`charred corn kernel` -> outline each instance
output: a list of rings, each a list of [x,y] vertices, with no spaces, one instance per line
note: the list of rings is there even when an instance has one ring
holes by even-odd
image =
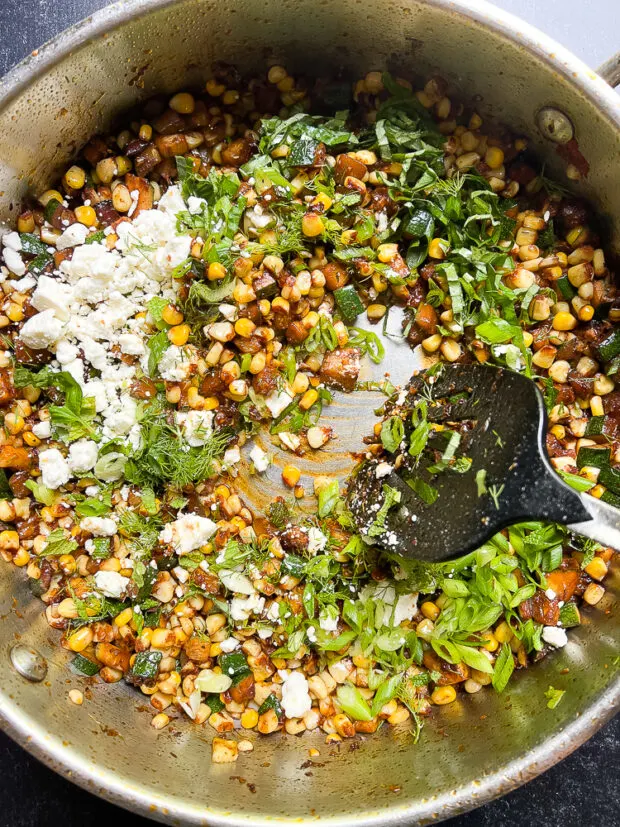
[[[204,400],[202,409],[208,411],[217,409],[219,406],[219,401],[217,397],[205,397]]]
[[[20,548],[14,556],[12,561],[14,565],[18,567],[22,567],[28,564],[30,560],[30,554],[26,549]]]
[[[275,85],[281,82],[288,74],[285,68],[279,65],[275,65],[269,69],[267,77],[269,82]]]
[[[398,253],[398,245],[394,243],[387,243],[379,245],[377,249],[377,256],[379,260],[384,263],[388,263],[393,260]]]
[[[433,353],[437,351],[441,345],[442,341],[442,336],[438,333],[430,336],[426,338],[422,341],[422,347],[425,351],[429,353]]]
[[[258,374],[265,368],[266,362],[266,354],[260,350],[259,352],[253,355],[249,367],[249,372],[254,375]]]
[[[458,342],[452,339],[444,339],[441,344],[440,349],[442,355],[446,361],[454,362],[460,358],[462,351],[461,347]]]
[[[322,234],[325,228],[324,222],[318,214],[314,213],[305,213],[302,219],[302,231],[305,236],[310,237],[316,237]]]
[[[606,270],[604,250],[600,249],[596,249],[593,254],[592,263],[594,270],[594,274],[598,276],[603,275]]]
[[[168,387],[166,390],[166,398],[168,402],[172,404],[176,404],[180,401],[181,395],[181,389],[177,384],[176,386]]]
[[[499,646],[499,642],[496,636],[492,632],[488,632],[483,635],[486,641],[482,644],[482,648],[490,652],[495,652]]]
[[[213,97],[219,97],[226,91],[226,87],[215,79],[211,79],[207,81],[205,88],[206,92]]]
[[[16,322],[23,320],[24,316],[24,312],[21,306],[15,302],[11,302],[6,312],[6,315],[11,321]]]
[[[35,223],[33,213],[30,211],[26,211],[19,216],[17,220],[17,228],[18,232],[23,233],[30,233],[34,231],[35,227]]]
[[[304,373],[298,372],[295,376],[291,386],[292,391],[295,395],[300,394],[306,392],[309,386],[309,380],[308,376]]]
[[[80,706],[83,704],[84,697],[82,692],[76,689],[69,690],[68,696],[69,700],[74,704]]]
[[[486,152],[484,159],[486,164],[492,169],[496,169],[502,166],[504,162],[504,151],[498,147],[489,147]]]
[[[442,245],[446,243],[439,238],[433,238],[429,244],[429,257],[437,259],[444,259],[446,254]]]
[[[224,92],[222,98],[222,102],[226,105],[234,105],[238,101],[240,96],[238,90],[228,90]]]
[[[58,563],[60,567],[64,574],[72,574],[76,571],[77,565],[76,559],[70,554],[60,555],[58,558]]]
[[[184,319],[184,316],[182,312],[172,304],[168,304],[162,311],[162,320],[170,325],[178,325],[182,323]]]
[[[585,568],[586,573],[595,580],[601,580],[607,575],[608,568],[605,562],[599,557],[595,557]]]
[[[152,137],[153,131],[152,127],[148,124],[141,124],[139,131],[139,137],[143,140],[150,141]]]
[[[70,636],[67,642],[70,649],[75,652],[81,652],[92,643],[93,637],[93,632],[89,626],[83,626]]]
[[[82,188],[86,181],[86,172],[80,167],[73,164],[66,172],[63,178],[63,182],[67,188],[77,190]]]
[[[165,712],[161,712],[154,716],[151,722],[151,726],[158,730],[162,729],[166,727],[170,720],[169,716]]]
[[[129,211],[132,205],[132,199],[128,188],[123,184],[117,184],[119,185],[113,188],[112,197],[112,203],[114,208],[121,213],[125,213]]]
[[[178,324],[169,329],[167,333],[167,337],[172,344],[180,347],[186,344],[189,339],[192,330],[188,324]]]
[[[460,156],[456,158],[456,165],[459,170],[464,170],[469,169],[480,161],[480,155],[475,152],[467,152]]]
[[[19,547],[19,536],[17,532],[13,530],[5,530],[0,533],[0,550],[7,551],[17,551]]]
[[[472,679],[468,679],[464,684],[465,691],[469,694],[474,694],[478,692],[482,689],[482,685],[476,681]]]
[[[241,379],[237,379],[230,383],[228,387],[228,392],[232,399],[236,401],[241,401],[245,399],[248,393],[248,386],[245,380]]]
[[[456,691],[453,686],[450,685],[446,686],[438,687],[431,693],[431,701],[437,705],[445,705],[454,702],[456,698]]]
[[[249,338],[253,334],[256,329],[256,325],[248,318],[239,318],[235,323],[234,327],[236,334],[244,338]]]
[[[75,215],[78,222],[83,225],[89,227],[94,226],[97,222],[97,216],[93,207],[89,206],[79,206],[75,208]]]
[[[367,316],[370,321],[377,321],[384,317],[387,310],[387,306],[380,304],[372,304],[367,307]]]
[[[593,390],[595,395],[602,396],[611,393],[615,387],[615,382],[608,377],[603,375],[597,375],[593,382]]]
[[[191,114],[195,108],[195,98],[189,93],[185,92],[181,92],[174,95],[169,102],[169,107],[174,111],[180,114]]]
[[[240,722],[242,727],[246,729],[252,729],[257,726],[259,715],[257,711],[253,709],[246,709],[241,716]]]
[[[565,439],[566,434],[566,429],[561,425],[554,425],[549,431],[559,440]]]
[[[188,389],[187,398],[188,406],[193,409],[199,410],[203,409],[205,399],[198,391],[196,387],[193,386]]]
[[[318,193],[316,197],[313,199],[312,204],[316,206],[322,206],[324,211],[329,210],[333,203],[332,199],[325,193]]]
[[[240,304],[245,304],[254,301],[256,298],[256,294],[251,286],[239,281],[235,286],[233,293],[233,299]]]
[[[133,616],[133,611],[130,607],[120,612],[114,619],[114,625],[119,627],[127,625],[132,620]]]
[[[372,277],[372,282],[373,286],[377,293],[385,292],[388,288],[388,283],[386,278],[382,274],[377,272],[373,272]]]
[[[290,305],[288,301],[280,296],[273,299],[271,307],[274,312],[288,314],[290,310]]]
[[[24,433],[22,437],[26,445],[30,447],[36,447],[41,444],[41,440],[33,433],[29,431]]]
[[[569,331],[574,329],[577,324],[577,320],[570,312],[559,311],[561,312],[556,313],[552,321],[552,326],[554,330],[563,331]]]
[[[119,155],[115,159],[117,170],[116,174],[119,176],[123,176],[132,169],[132,161],[126,156]]]
[[[226,275],[226,268],[219,262],[211,262],[208,268],[207,275],[208,279],[212,281],[219,280],[223,279]]]
[[[533,342],[533,338],[532,334],[528,331],[524,331],[523,334],[523,342],[526,347],[530,347]]]
[[[108,157],[99,161],[96,166],[96,173],[101,183],[106,184],[110,184],[113,179],[118,173],[118,169],[116,159],[112,157]]]
[[[596,583],[590,583],[584,591],[583,597],[584,601],[590,605],[595,605],[601,600],[604,595],[605,591],[604,587]]]
[[[318,398],[318,392],[313,389],[309,389],[304,393],[299,402],[299,407],[303,410],[308,410],[314,405]]]
[[[300,480],[301,474],[300,470],[295,466],[289,464],[284,467],[282,473],[282,478],[285,484],[291,488],[294,488]]]
[[[594,306],[587,304],[581,308],[578,312],[578,317],[580,321],[584,322],[588,322],[593,318],[594,314]]]
[[[320,317],[318,313],[314,311],[310,311],[302,320],[303,327],[308,330],[313,328],[319,323]]]
[[[24,429],[25,421],[21,415],[12,412],[5,415],[4,422],[5,428],[10,434],[15,435],[19,433]]]
[[[604,409],[602,400],[600,396],[596,395],[590,399],[590,409],[593,416],[604,416]]]
[[[508,624],[504,621],[498,625],[495,629],[494,634],[495,638],[501,643],[505,643],[510,641],[513,636],[512,630]]]
[[[420,609],[422,614],[427,618],[433,621],[436,620],[440,613],[440,609],[434,602],[430,601],[426,601],[421,605]]]
[[[52,200],[62,202],[63,198],[62,194],[56,190],[51,189],[44,192],[38,199],[40,204],[45,207]]]

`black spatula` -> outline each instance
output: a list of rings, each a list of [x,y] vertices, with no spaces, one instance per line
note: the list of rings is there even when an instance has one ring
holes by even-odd
[[[403,420],[404,432],[400,447],[387,456],[364,461],[349,485],[348,505],[364,539],[404,556],[425,561],[443,561],[474,550],[505,526],[524,520],[547,520],[567,525],[572,530],[612,547],[620,548],[620,511],[585,493],[579,493],[564,482],[550,464],[545,447],[546,411],[542,395],[533,381],[517,373],[499,368],[480,365],[447,365],[434,377],[416,376],[409,382],[405,399],[391,412]],[[411,435],[418,423],[418,427],[411,456]],[[387,509],[386,496],[395,504]]]

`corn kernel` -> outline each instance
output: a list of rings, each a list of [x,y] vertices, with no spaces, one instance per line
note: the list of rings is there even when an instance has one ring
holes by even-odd
[[[440,260],[444,259],[446,254],[444,250],[442,245],[446,243],[439,238],[433,238],[429,244],[429,249],[428,253],[431,258],[440,259]]]
[[[314,405],[318,398],[318,392],[313,389],[309,389],[304,393],[299,402],[299,407],[303,410],[308,410]]]
[[[235,323],[234,327],[236,334],[244,338],[248,338],[252,336],[252,335],[256,329],[256,325],[248,318],[239,318]]]
[[[554,330],[563,331],[569,331],[574,329],[577,324],[577,320],[571,313],[562,311],[555,314],[552,321],[552,326]]]
[[[78,222],[83,225],[89,227],[94,226],[97,222],[97,216],[93,207],[89,206],[79,206],[75,208],[75,215]]]
[[[502,166],[504,162],[504,151],[498,147],[489,147],[484,158],[486,164],[492,169],[496,169]]]
[[[450,685],[446,686],[438,687],[431,693],[431,701],[437,705],[445,705],[454,702],[456,698],[456,691],[453,686]]]
[[[240,721],[241,725],[244,729],[252,729],[257,726],[259,715],[257,711],[253,709],[247,709],[242,713]]]
[[[320,235],[324,232],[325,228],[324,222],[318,214],[314,213],[305,213],[302,219],[302,231],[305,236],[310,237],[315,237]]]
[[[82,188],[86,181],[86,175],[83,169],[73,164],[66,172],[63,178],[63,182],[67,188],[77,190]]]
[[[186,344],[191,334],[191,327],[187,324],[181,324],[172,327],[168,330],[167,337],[172,344],[180,347]]]
[[[132,620],[133,616],[133,611],[130,607],[120,612],[114,619],[114,624],[118,627],[124,626],[128,624]]]
[[[93,639],[93,632],[89,626],[83,626],[70,636],[67,642],[70,649],[75,652],[81,652],[88,646],[89,646]]]
[[[182,312],[172,304],[168,304],[162,311],[162,319],[166,324],[173,325],[179,325],[184,321],[184,316]]]
[[[292,465],[286,465],[283,469],[282,474],[282,478],[285,484],[289,487],[294,488],[300,480],[301,474],[300,470],[296,467]]]
[[[599,557],[595,557],[585,568],[586,573],[595,580],[601,580],[607,575],[608,568],[605,562]]]
[[[212,281],[219,280],[223,279],[226,275],[226,268],[219,262],[211,262],[208,268],[207,275],[208,279]]]
[[[174,95],[169,102],[169,107],[174,111],[180,114],[191,114],[195,108],[195,98],[189,93],[181,92]]]

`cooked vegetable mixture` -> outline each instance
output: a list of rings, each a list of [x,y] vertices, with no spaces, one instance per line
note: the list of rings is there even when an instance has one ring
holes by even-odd
[[[329,743],[405,722],[417,738],[424,716],[488,685],[503,693],[513,673],[567,642],[566,631],[602,599],[612,550],[572,536],[562,527],[533,522],[513,526],[456,563],[428,565],[407,561],[363,542],[346,509],[344,481],[320,477],[305,491],[296,459],[310,452],[327,452],[338,434],[324,423],[334,393],[355,393],[363,360],[383,360],[382,327],[396,307],[404,309],[403,337],[433,361],[503,364],[537,379],[549,408],[548,449],[554,466],[572,486],[620,504],[620,392],[614,388],[620,360],[620,303],[591,209],[545,178],[528,155],[526,140],[492,126],[447,96],[446,83],[434,77],[417,93],[407,81],[372,71],[356,84],[317,82],[311,87],[274,65],[265,77],[242,84],[233,69],[219,66],[203,93],[151,99],[121,133],[92,139],[58,184],[27,206],[2,241],[0,500],[0,554],[21,569],[72,659],[70,669],[94,682],[128,682],[151,701],[155,729],[184,716],[223,735],[213,740],[213,761],[227,763],[252,746],[245,733],[323,731]],[[265,474],[273,457],[251,440],[259,429],[291,458],[282,469],[282,492],[265,514],[253,513],[234,488],[237,474]],[[404,432],[402,419],[388,416],[360,446],[360,457],[399,451]],[[421,452],[432,429],[421,404],[414,409],[408,452]],[[436,462],[460,473],[449,439]],[[389,493],[368,535],[380,536],[390,503]],[[372,388],[397,401],[400,390],[387,378]],[[297,503],[312,493],[317,497],[310,517]]]

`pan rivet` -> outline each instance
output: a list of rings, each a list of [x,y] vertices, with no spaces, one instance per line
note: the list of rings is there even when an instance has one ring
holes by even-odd
[[[566,144],[574,137],[574,127],[569,117],[563,111],[551,106],[540,109],[537,115],[537,124],[542,134],[546,139],[558,144]]]
[[[10,650],[10,658],[13,666],[20,675],[29,681],[34,682],[39,682],[43,681],[47,673],[47,663],[44,657],[34,649],[23,644],[17,644]]]

